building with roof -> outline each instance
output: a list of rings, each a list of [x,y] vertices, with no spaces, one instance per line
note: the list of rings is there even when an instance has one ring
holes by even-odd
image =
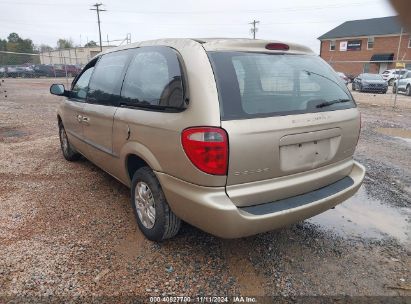
[[[354,75],[364,72],[375,73],[382,73],[384,70],[399,67],[405,67],[411,69],[411,34],[404,31],[396,16],[359,20],[347,21],[317,38],[321,41],[320,56],[332,65],[335,70]]]

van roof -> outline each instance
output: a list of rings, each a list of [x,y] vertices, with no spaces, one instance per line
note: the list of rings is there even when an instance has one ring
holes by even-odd
[[[118,47],[112,48],[102,53],[106,53],[122,49],[127,49],[141,46],[160,45],[169,46],[187,44],[187,46],[193,43],[200,43],[206,51],[243,51],[254,52],[277,53],[306,54],[315,54],[311,49],[305,46],[298,44],[274,40],[251,39],[243,38],[168,38],[164,39],[160,39],[138,42]],[[266,49],[266,45],[270,43],[282,43],[289,46],[289,50],[285,51],[281,50],[279,51]]]

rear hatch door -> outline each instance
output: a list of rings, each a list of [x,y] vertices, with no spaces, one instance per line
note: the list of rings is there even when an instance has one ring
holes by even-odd
[[[330,184],[346,176],[350,169],[345,166],[330,171],[322,177],[318,172],[322,168],[336,166],[353,155],[359,133],[359,115],[351,95],[336,73],[324,62],[316,56],[235,52],[212,52],[210,56],[215,73],[219,94],[222,119],[221,125],[227,132],[229,140],[229,162],[226,191],[235,204],[239,206],[259,204],[280,199],[308,192]],[[288,183],[281,191],[270,190],[269,180]],[[239,196],[239,189],[256,190],[255,196],[248,194],[246,202]],[[293,185],[293,180],[304,175],[308,176],[303,183]],[[265,185],[265,189],[257,190],[260,184]],[[312,172],[313,180],[309,180],[309,172]]]

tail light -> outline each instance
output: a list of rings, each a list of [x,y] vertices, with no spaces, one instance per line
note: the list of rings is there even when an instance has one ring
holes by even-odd
[[[269,50],[275,50],[288,51],[289,49],[289,45],[282,43],[270,43],[266,45],[265,48]]]
[[[197,168],[206,173],[216,175],[226,175],[228,166],[228,138],[226,133],[222,128],[206,127],[196,127],[194,128],[185,129],[182,133],[182,145],[185,152],[189,159]]]

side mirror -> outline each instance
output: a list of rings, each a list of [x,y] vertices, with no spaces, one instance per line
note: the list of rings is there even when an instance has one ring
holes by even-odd
[[[65,96],[66,94],[65,88],[63,84],[52,84],[50,88],[50,93],[54,95],[61,96]]]

